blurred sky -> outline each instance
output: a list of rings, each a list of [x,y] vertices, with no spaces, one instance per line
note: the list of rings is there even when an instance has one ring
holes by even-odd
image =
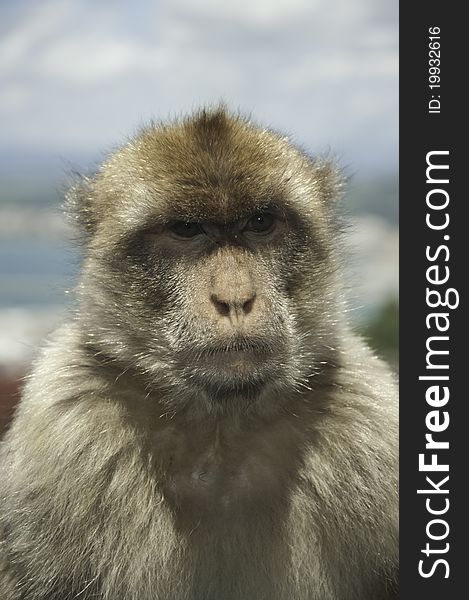
[[[387,0],[179,0],[110,1],[106,0],[4,0],[0,2],[0,148],[4,172],[23,156],[58,157],[93,156],[112,147],[150,118],[165,118],[220,99],[289,134],[312,152],[332,149],[346,166],[362,174],[397,171],[398,3]]]

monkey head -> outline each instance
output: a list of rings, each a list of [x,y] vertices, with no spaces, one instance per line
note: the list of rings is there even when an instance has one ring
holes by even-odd
[[[166,125],[151,125],[106,161],[94,177],[82,179],[69,196],[76,216],[85,233],[85,254],[79,311],[86,342],[116,362],[133,367],[152,385],[181,390],[170,395],[174,411],[195,407],[213,411],[280,404],[289,392],[308,385],[332,351],[339,312],[335,282],[335,220],[332,202],[340,186],[340,176],[328,161],[313,160],[280,136],[220,109],[199,112],[190,118]]]

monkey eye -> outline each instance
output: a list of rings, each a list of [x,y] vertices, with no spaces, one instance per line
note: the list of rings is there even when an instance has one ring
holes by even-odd
[[[265,212],[259,212],[250,217],[242,231],[251,232],[258,235],[266,235],[272,232],[275,226],[276,221],[275,217],[271,213]]]
[[[193,238],[201,233],[202,233],[202,227],[197,223],[192,222],[176,221],[168,226],[169,230],[178,238],[188,239]]]

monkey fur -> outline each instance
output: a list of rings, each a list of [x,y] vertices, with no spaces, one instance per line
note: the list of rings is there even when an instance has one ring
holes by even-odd
[[[79,179],[67,199],[83,236],[83,264],[73,315],[51,338],[29,378],[13,422],[2,443],[0,497],[0,597],[5,600],[387,600],[397,597],[398,548],[397,525],[397,393],[392,374],[347,324],[341,280],[342,249],[335,201],[342,187],[340,172],[327,160],[311,158],[284,138],[222,108],[204,110],[168,124],[152,124],[110,157],[93,177]]]

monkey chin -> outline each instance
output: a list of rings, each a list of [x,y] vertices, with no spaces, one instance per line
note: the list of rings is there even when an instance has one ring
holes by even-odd
[[[251,404],[261,396],[267,385],[267,380],[259,377],[253,378],[249,378],[234,377],[230,380],[221,377],[218,379],[208,379],[204,382],[200,382],[208,399],[213,402],[222,403],[232,403],[236,402],[244,404],[246,403]]]
[[[228,351],[211,357],[211,361],[201,361],[192,368],[189,376],[192,384],[202,391],[207,401],[218,404],[229,404],[240,407],[252,404],[265,393],[279,372],[271,357],[262,357],[239,351]]]

